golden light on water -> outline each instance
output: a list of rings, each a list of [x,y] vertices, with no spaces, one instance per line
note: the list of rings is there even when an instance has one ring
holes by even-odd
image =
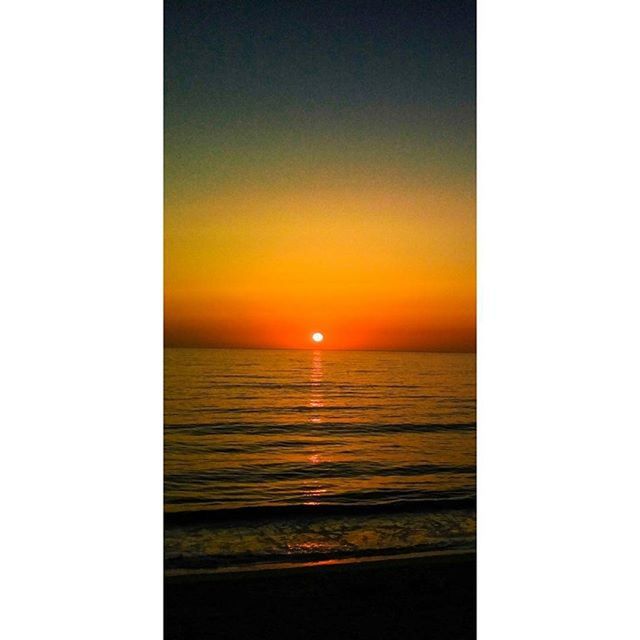
[[[324,339],[324,335],[320,332],[314,332],[312,336],[312,340],[317,343],[321,343]]]

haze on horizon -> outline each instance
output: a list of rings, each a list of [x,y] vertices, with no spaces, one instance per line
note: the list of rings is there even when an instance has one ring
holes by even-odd
[[[315,348],[309,336],[317,330],[324,334],[323,348],[443,351],[475,350],[475,8],[473,3],[410,2],[324,3],[248,2],[166,3],[165,80],[165,342],[167,346],[285,348]]]

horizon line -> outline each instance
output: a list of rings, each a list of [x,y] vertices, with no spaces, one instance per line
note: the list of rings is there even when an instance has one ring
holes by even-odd
[[[405,353],[451,354],[449,355],[462,354],[470,354],[477,355],[477,349],[471,350],[456,350],[458,351],[444,350],[410,349],[368,348],[362,348],[346,349],[314,347],[263,347],[241,346],[200,346],[168,345],[164,344],[162,349],[194,349],[217,350],[232,350],[285,351],[316,351],[339,352],[380,352]]]

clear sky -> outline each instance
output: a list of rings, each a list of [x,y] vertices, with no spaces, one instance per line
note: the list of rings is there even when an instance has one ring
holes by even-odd
[[[471,2],[329,2],[216,1],[212,2],[166,2],[165,18],[165,337],[167,346],[200,346],[309,348],[313,331],[322,331],[326,348],[470,351],[475,349],[475,4]]]

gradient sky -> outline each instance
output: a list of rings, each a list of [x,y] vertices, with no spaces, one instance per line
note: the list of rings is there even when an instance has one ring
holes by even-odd
[[[312,348],[311,332],[323,331],[325,348],[472,351],[475,347],[475,2],[311,2],[221,1],[209,2],[166,2],[165,22],[165,338],[167,346]]]

